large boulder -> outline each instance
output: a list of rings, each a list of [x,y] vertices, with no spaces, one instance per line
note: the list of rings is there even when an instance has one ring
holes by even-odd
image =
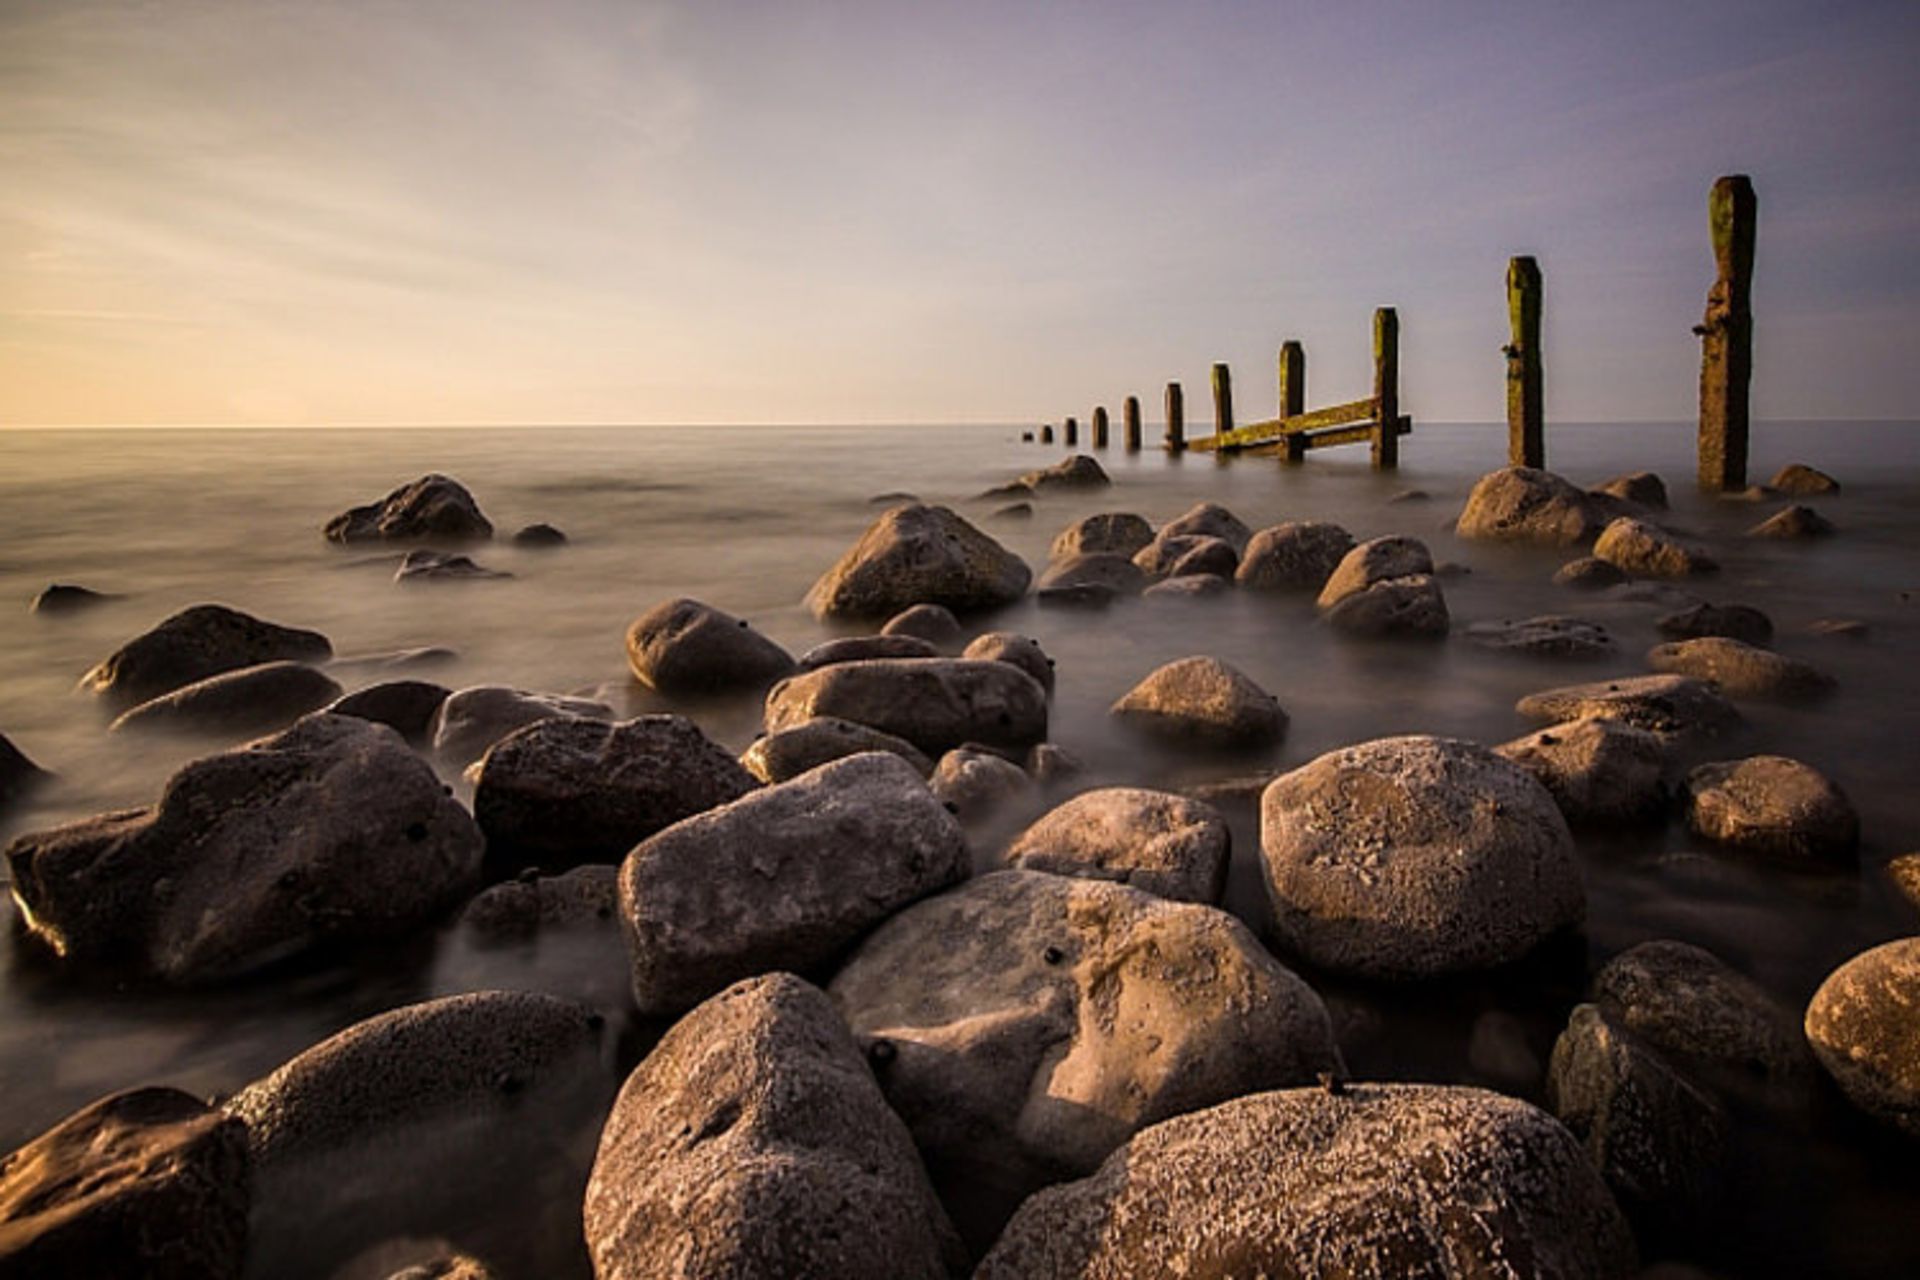
[[[1635,1246],[1626,1222],[1577,1140],[1551,1116],[1526,1102],[1476,1089],[1416,1083],[1292,1089],[1244,1097],[1157,1125],[1115,1152],[1091,1178],[1042,1191],[1022,1207],[976,1272],[977,1280],[1118,1280],[1133,1276],[1181,1276],[1186,1280],[1242,1280],[1247,1277],[1558,1277],[1567,1280],[1621,1280],[1635,1272]]]
[[[1429,549],[1417,539],[1397,535],[1375,538],[1355,545],[1343,556],[1325,582],[1317,600],[1320,609],[1330,609],[1341,601],[1383,581],[1433,573],[1434,565]]]
[[[1200,536],[1218,538],[1231,544],[1236,553],[1246,547],[1252,535],[1252,530],[1229,510],[1218,504],[1204,501],[1196,504],[1181,515],[1161,526],[1157,537]]]
[[[1255,533],[1246,546],[1235,578],[1241,587],[1263,591],[1319,592],[1355,544],[1353,537],[1341,526],[1327,522],[1287,522]]]
[[[1570,546],[1590,539],[1601,526],[1595,499],[1558,475],[1534,468],[1510,467],[1487,474],[1475,484],[1456,523],[1455,531],[1462,538],[1533,543],[1551,546]]]
[[[1224,889],[1231,844],[1230,828],[1219,812],[1207,803],[1168,792],[1126,787],[1111,787],[1085,792],[1054,808],[1013,839],[1002,859],[1010,867],[1092,879],[1117,881],[1167,899],[1216,904]]]
[[[1811,766],[1785,757],[1766,755],[1700,765],[1688,774],[1684,786],[1687,827],[1705,839],[1747,851],[1795,860],[1844,861],[1854,856],[1860,836],[1857,812],[1843,791]]]
[[[413,540],[459,541],[491,539],[494,530],[467,489],[458,482],[441,474],[430,474],[396,489],[379,501],[350,509],[330,519],[323,530],[328,540],[340,543]]]
[[[1621,516],[1608,524],[1595,542],[1593,554],[1633,576],[1661,578],[1678,578],[1717,571],[1718,564],[1703,551],[1660,527],[1630,516]]]
[[[869,937],[835,977],[829,991],[876,1066],[881,1086],[911,1130],[935,1174],[1014,1193],[1092,1170],[1109,1152],[1145,1125],[1257,1089],[1307,1082],[1341,1066],[1325,1007],[1311,988],[1267,953],[1238,919],[1211,907],[1168,901],[1122,885],[1022,871],[994,872],[897,915]]]
[[[1721,636],[1709,636],[1660,644],[1648,651],[1647,664],[1655,670],[1710,680],[1729,696],[1782,700],[1803,700],[1831,692],[1836,684],[1832,676],[1808,663],[1742,641]]]
[[[1451,617],[1441,590],[1433,575],[1423,573],[1377,581],[1362,590],[1345,596],[1325,612],[1326,624],[1346,635],[1371,638],[1400,637],[1438,639],[1448,635]]]
[[[1570,831],[1553,798],[1531,774],[1476,743],[1427,736],[1379,739],[1329,753],[1275,780],[1262,795],[1261,817],[1263,866],[1274,913],[1275,936],[1291,951],[1325,970],[1384,978],[1419,978],[1489,968],[1520,958],[1551,934],[1582,919],[1585,899]]]
[[[441,700],[435,710],[427,735],[434,753],[451,764],[464,765],[482,755],[489,747],[521,727],[554,717],[583,717],[611,720],[616,715],[609,705],[592,699],[512,689],[502,686],[475,686],[453,692]]]
[[[792,670],[794,663],[787,651],[752,628],[747,622],[696,600],[680,598],[660,603],[632,623],[626,634],[626,649],[630,668],[639,682],[668,695],[707,694],[763,688]]]
[[[0,1161],[0,1275],[15,1277],[144,1277],[161,1280],[238,1280],[245,1253],[250,1180],[245,1126],[176,1089],[152,1087],[112,1094],[74,1113]]]
[[[876,924],[903,907],[966,877],[970,862],[961,830],[915,769],[897,756],[875,752],[842,759],[667,828],[636,846],[621,865],[620,904],[638,1009],[647,1014],[680,1013],[742,978],[778,970],[815,973]]]
[[[1805,1035],[1821,1065],[1856,1107],[1912,1136],[1920,1139],[1920,937],[1892,941],[1855,956],[1826,977],[1806,1010]]]
[[[965,1271],[965,1256],[904,1126],[888,1107],[847,1028],[821,991],[783,972],[743,981],[708,999],[674,1025],[627,1079],[603,1131],[584,1202],[584,1230],[598,1280],[668,1280],[683,1277],[894,1277],[936,1280]]]
[[[235,669],[282,660],[311,663],[324,662],[333,654],[327,638],[317,632],[280,626],[220,605],[197,605],[170,616],[151,630],[126,643],[81,678],[80,689],[97,695],[108,706],[118,712],[204,678]]]
[[[1669,753],[1659,738],[1624,721],[1598,716],[1589,716],[1546,728],[1494,748],[1495,753],[1526,769],[1544,785],[1570,823],[1578,825],[1613,825],[1659,819],[1665,812],[1669,797],[1663,778]]]
[[[318,713],[275,736],[186,765],[169,780],[158,805],[103,815],[16,838],[4,851],[31,932],[68,960],[121,960],[181,983],[243,972],[326,940],[393,935],[417,927],[470,888],[479,870],[482,836],[465,810],[448,795],[430,767],[392,730],[364,720]]]
[[[915,604],[934,603],[962,612],[992,608],[1018,600],[1028,588],[1032,573],[1022,560],[948,508],[911,504],[887,510],[810,590],[805,600],[817,616],[885,618]]]
[[[830,716],[819,716],[757,738],[739,760],[748,773],[763,783],[782,783],[821,765],[862,752],[877,751],[888,752],[904,759],[924,777],[932,772],[934,761],[908,741],[862,724]]]
[[[755,788],[757,782],[729,753],[709,739],[692,720],[676,715],[649,715],[622,722],[570,717],[544,719],[515,731],[492,746],[478,763],[473,802],[474,816],[487,839],[487,858],[498,870],[510,872],[527,863],[554,870],[591,862],[618,862],[636,843],[676,822],[739,798]]]
[[[1592,716],[1612,718],[1652,733],[1667,743],[1709,738],[1725,733],[1741,722],[1739,714],[1709,683],[1686,676],[1663,674],[1609,680],[1555,688],[1522,697],[1515,706],[1518,713],[1531,719],[1556,723]]]
[[[1154,539],[1154,528],[1141,516],[1130,513],[1101,513],[1084,517],[1069,525],[1056,536],[1050,547],[1050,559],[1057,561],[1087,553],[1114,553],[1130,557]]]
[[[1045,739],[1047,723],[1046,692],[1037,681],[1010,663],[976,659],[872,660],[834,665],[788,678],[769,691],[765,712],[765,728],[772,734],[824,715],[849,720],[898,736],[933,756],[971,742],[997,747],[1025,747]]]
[[[307,713],[326,706],[341,695],[341,686],[320,670],[299,662],[277,661],[229,671],[188,684],[129,709],[113,721],[109,730],[159,730],[240,736],[265,732],[284,726]]]
[[[1231,749],[1272,745],[1284,735],[1288,719],[1277,700],[1236,668],[1211,656],[1194,656],[1167,663],[1153,671],[1113,704],[1109,712],[1122,724],[1152,736]]]

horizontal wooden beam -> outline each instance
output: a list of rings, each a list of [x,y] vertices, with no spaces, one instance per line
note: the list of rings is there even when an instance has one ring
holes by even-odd
[[[1240,448],[1267,443],[1280,436],[1371,419],[1375,416],[1375,400],[1369,398],[1282,418],[1265,420],[1210,437],[1189,441],[1189,448],[1203,451]]]
[[[1282,437],[1259,446],[1246,448],[1242,451],[1252,456],[1283,456],[1295,451],[1371,441],[1376,425],[1372,420],[1353,425],[1340,425],[1309,432],[1291,432]],[[1412,429],[1412,417],[1403,415],[1398,421],[1395,435],[1408,435]]]

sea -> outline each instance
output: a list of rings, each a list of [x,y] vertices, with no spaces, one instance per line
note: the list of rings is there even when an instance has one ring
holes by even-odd
[[[808,588],[899,494],[953,507],[1041,571],[1054,535],[1080,515],[1129,510],[1159,524],[1202,502],[1221,503],[1254,529],[1289,520],[1335,520],[1358,537],[1410,534],[1458,569],[1442,580],[1456,633],[1444,644],[1358,643],[1329,632],[1308,600],[1234,592],[1210,599],[1128,600],[1096,612],[1019,603],[969,625],[1032,635],[1058,663],[1049,736],[1085,765],[1076,785],[1213,786],[1235,830],[1227,906],[1260,930],[1266,911],[1258,869],[1257,780],[1341,746],[1386,735],[1432,733],[1496,744],[1532,731],[1515,700],[1553,685],[1644,673],[1661,605],[1577,592],[1550,581],[1571,551],[1458,540],[1450,527],[1475,479],[1506,462],[1505,424],[1419,424],[1402,441],[1398,471],[1373,472],[1364,445],[1316,452],[1302,463],[1159,450],[1094,449],[1111,488],[1038,494],[1024,516],[987,491],[1067,455],[1014,425],[0,430],[0,732],[57,778],[0,816],[0,838],[154,800],[171,772],[222,743],[106,732],[107,716],[75,683],[96,661],[182,607],[212,601],[329,636],[348,689],[388,677],[354,659],[431,645],[456,655],[419,675],[454,688],[486,684],[598,696],[623,714],[684,710],[729,751],[744,750],[760,727],[756,697],[676,707],[637,685],[625,665],[624,629],[657,602],[688,595],[743,618],[795,653],[856,628],[815,619],[801,602]],[[1552,1041],[1596,968],[1635,943],[1669,937],[1708,947],[1797,1012],[1832,968],[1867,947],[1920,930],[1920,911],[1891,885],[1884,864],[1920,843],[1920,422],[1758,423],[1751,478],[1800,461],[1839,477],[1843,490],[1807,500],[1838,527],[1830,539],[1790,543],[1741,536],[1788,500],[1711,497],[1695,489],[1692,423],[1551,423],[1548,467],[1583,485],[1646,469],[1665,478],[1672,525],[1709,544],[1722,570],[1678,586],[1712,602],[1753,604],[1773,618],[1776,648],[1835,675],[1834,695],[1811,705],[1744,704],[1747,726],[1720,754],[1787,754],[1828,774],[1861,812],[1859,865],[1815,872],[1760,863],[1701,844],[1678,823],[1578,840],[1589,895],[1586,925],[1547,969],[1409,989],[1372,990],[1309,974],[1332,1007],[1354,1078],[1495,1084],[1536,1100]],[[238,983],[181,991],[61,969],[14,928],[0,945],[0,1150],[9,1150],[103,1093],[149,1083],[223,1097],[351,1022],[422,998],[492,987],[541,988],[598,1002],[625,1028],[623,1068],[660,1034],[624,1011],[617,958],[538,946],[479,949],[450,922],[402,945],[304,960]],[[1677,1252],[1723,1275],[1920,1275],[1920,1166],[1909,1142],[1855,1114],[1826,1084],[1792,1119],[1742,1118],[1742,1142],[1727,1159],[1739,1213],[1684,1240]],[[1196,653],[1224,658],[1278,697],[1291,723],[1276,750],[1228,759],[1155,748],[1115,731],[1106,709],[1156,665]],[[394,553],[324,540],[327,519],[430,471],[458,478],[501,534],[471,553],[502,580],[401,585]],[[577,1207],[521,1195],[512,1169],[479,1174],[460,1221],[419,1224],[420,1238],[493,1247],[507,1274],[584,1275]],[[1534,660],[1481,648],[1461,635],[1472,622],[1570,614],[1606,625],[1616,648],[1600,662]],[[112,594],[95,608],[56,616],[29,612],[35,593],[57,581]],[[507,535],[540,521],[566,532],[559,550],[519,549]],[[374,1274],[375,1263],[336,1264],[316,1249],[314,1274]],[[1502,1030],[1498,1071],[1486,1051],[1490,1016]],[[1852,635],[1820,632],[1828,619],[1863,623]]]

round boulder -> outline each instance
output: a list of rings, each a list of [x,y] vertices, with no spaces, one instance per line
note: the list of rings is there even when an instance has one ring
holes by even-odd
[[[1495,753],[1527,770],[1544,785],[1570,823],[1581,825],[1614,825],[1658,819],[1665,813],[1669,797],[1663,778],[1669,752],[1658,737],[1623,721],[1600,716],[1589,716],[1541,730],[1494,748]]]
[[[884,513],[810,590],[806,601],[817,616],[885,618],[918,603],[938,604],[957,611],[984,610],[1017,601],[1026,591],[1032,574],[1024,562],[948,508],[909,503]]]
[[[1774,629],[1769,617],[1758,609],[1741,604],[1721,605],[1701,603],[1661,616],[1654,625],[1661,635],[1677,640],[1717,636],[1738,640],[1751,645],[1765,645],[1773,637]]]
[[[962,626],[951,610],[941,605],[924,603],[914,605],[894,615],[882,626],[880,634],[884,637],[910,637],[919,639],[942,651],[947,651],[958,644],[964,633]]]
[[[1419,575],[1431,575],[1434,567],[1429,549],[1417,539],[1399,536],[1389,536],[1371,539],[1355,545],[1343,556],[1327,579],[1317,599],[1320,609],[1329,609],[1348,597],[1359,593],[1380,582]]]
[[[328,521],[323,531],[327,540],[345,544],[365,542],[425,539],[452,541],[491,539],[494,527],[481,512],[469,491],[457,481],[441,474],[430,474],[390,492],[383,500],[350,509]]]
[[[1246,547],[1252,535],[1250,528],[1225,507],[1215,503],[1202,501],[1161,527],[1157,534],[1161,539],[1182,536],[1201,536],[1218,538],[1230,544],[1237,553]]]
[[[149,631],[128,642],[81,678],[79,688],[100,697],[106,705],[119,712],[191,683],[228,671],[275,661],[324,663],[333,653],[327,638],[317,632],[283,627],[219,605],[198,605],[174,614]]]
[[[763,783],[782,783],[821,765],[862,752],[878,751],[892,753],[907,761],[923,778],[932,772],[934,762],[910,742],[868,726],[830,716],[819,716],[757,738],[739,760],[748,773]]]
[[[1615,565],[1593,556],[1585,556],[1566,563],[1553,575],[1552,583],[1580,590],[1600,590],[1625,583],[1628,576]]]
[[[1111,787],[1082,793],[1045,814],[1012,841],[1002,858],[1009,867],[1091,879],[1118,881],[1166,899],[1217,904],[1224,889],[1231,843],[1229,826],[1210,804],[1171,793],[1137,788]]]
[[[1686,819],[1689,829],[1705,839],[1746,851],[1797,860],[1844,861],[1854,856],[1859,840],[1859,820],[1853,805],[1838,787],[1812,767],[1786,757],[1766,755],[1700,765],[1688,774],[1684,784]]]
[[[1054,663],[1035,639],[1009,631],[993,631],[975,638],[963,651],[963,659],[997,661],[1012,665],[1025,672],[1051,694],[1055,681]]]
[[[631,624],[625,637],[628,660],[634,676],[647,686],[667,695],[705,694],[762,688],[793,670],[793,659],[784,649],[755,630],[746,622],[696,600],[677,598],[656,606]]]
[[[1450,629],[1450,617],[1442,591],[1433,576],[1425,573],[1378,581],[1337,601],[1324,615],[1327,625],[1347,635],[1366,637],[1404,637],[1434,639],[1444,637]]]
[[[1653,524],[1626,515],[1609,523],[1595,542],[1594,555],[1637,577],[1676,578],[1717,571],[1718,564],[1704,552]]]
[[[1168,534],[1163,532],[1136,554],[1133,561],[1149,579],[1159,579],[1186,574],[1209,573],[1231,579],[1238,568],[1238,555],[1231,543],[1219,537],[1199,534]]]
[[[1666,509],[1669,505],[1666,487],[1660,476],[1650,471],[1639,471],[1620,475],[1594,487],[1592,493],[1654,509]]]
[[[609,720],[616,718],[611,707],[595,700],[518,690],[500,686],[477,686],[455,691],[442,699],[435,710],[428,734],[434,753],[446,762],[463,766],[483,754],[490,746],[521,727],[552,717],[585,717]]]
[[[79,584],[51,583],[37,594],[30,606],[30,612],[45,615],[67,614],[81,611],[117,598],[114,594],[101,592]]]
[[[1532,543],[1551,546],[1567,546],[1587,541],[1601,525],[1592,497],[1554,473],[1527,467],[1509,467],[1483,476],[1473,488],[1456,523],[1455,532],[1463,538]]]
[[[1236,581],[1244,588],[1263,591],[1319,592],[1355,544],[1351,534],[1335,523],[1309,522],[1288,522],[1259,531],[1251,537],[1236,573]]]
[[[971,742],[994,747],[1023,748],[1046,738],[1048,697],[1040,684],[1013,663],[977,659],[880,659],[832,665],[783,680],[768,693],[764,727],[772,734],[823,715],[854,721],[904,739],[932,756]]]
[[[1034,782],[1021,766],[991,752],[963,746],[942,754],[928,782],[934,794],[969,830],[1006,821],[1010,815],[1015,822],[1037,806],[1038,791]]]
[[[1016,487],[1037,493],[1053,489],[1091,489],[1107,487],[1112,483],[1097,460],[1088,455],[1076,454],[1051,466],[1024,473],[1015,483]]]
[[[1063,529],[1050,546],[1050,558],[1056,561],[1087,553],[1113,553],[1130,557],[1153,540],[1154,530],[1144,518],[1132,513],[1102,513],[1084,517]]]
[[[1276,699],[1240,671],[1215,657],[1193,655],[1158,667],[1113,704],[1109,713],[1126,726],[1151,735],[1177,741],[1183,740],[1230,749],[1265,746],[1277,742],[1285,733],[1288,718]]]
[[[341,695],[341,686],[317,669],[302,663],[279,661],[228,671],[189,684],[128,709],[109,725],[112,732],[157,730],[241,736],[269,731],[286,725],[309,712],[326,706]]]
[[[375,684],[340,698],[326,708],[330,713],[349,716],[387,725],[400,732],[410,745],[421,746],[430,741],[435,713],[452,692],[444,686],[421,680],[395,680]]]
[[[1835,689],[1835,679],[1810,664],[1725,636],[1707,636],[1657,645],[1647,653],[1647,664],[1655,670],[1710,680],[1729,696],[1784,700],[1800,700],[1817,697]]]
[[[1805,1035],[1823,1068],[1858,1108],[1914,1137],[1920,1137],[1920,938],[1905,938],[1883,944],[1850,959],[1827,977],[1810,1002],[1805,1017]]]
[[[1712,737],[1726,732],[1740,722],[1740,715],[1709,683],[1687,676],[1664,674],[1604,681],[1555,688],[1528,695],[1517,702],[1516,711],[1528,718],[1556,723],[1592,716],[1612,718],[1652,733],[1667,743]]]
[[[1042,573],[1035,591],[1043,603],[1076,603],[1105,604],[1117,597],[1139,595],[1146,584],[1147,576],[1131,556],[1110,552],[1079,553],[1054,562]]]

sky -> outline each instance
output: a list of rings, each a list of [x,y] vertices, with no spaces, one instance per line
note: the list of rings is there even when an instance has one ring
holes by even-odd
[[[1548,420],[1686,420],[1696,411],[1699,317],[1712,276],[1705,199],[1716,175],[1750,173],[1758,195],[1754,411],[1759,418],[1920,418],[1920,5],[1907,0],[1422,3],[1093,3],[543,0],[0,0],[0,424],[1035,422],[1138,396],[1155,420],[1166,381],[1185,383],[1190,417],[1204,417],[1208,364],[1229,361],[1242,420],[1271,412],[1278,343],[1305,342],[1310,407],[1368,394],[1372,308],[1399,308],[1404,408],[1418,419],[1490,421],[1504,417],[1505,266],[1516,253],[1541,261]]]

